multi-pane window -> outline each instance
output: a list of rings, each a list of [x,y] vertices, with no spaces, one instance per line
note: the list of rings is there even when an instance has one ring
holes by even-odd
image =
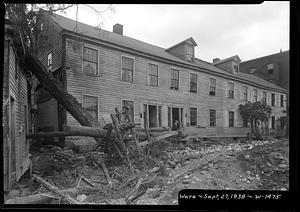
[[[195,74],[191,73],[190,76],[190,92],[197,92],[197,74]]]
[[[267,103],[267,92],[265,91],[263,91],[263,96],[262,101],[265,103]]]
[[[97,75],[98,71],[98,52],[97,50],[86,47],[84,47],[83,52],[83,69],[86,73],[88,75],[93,75],[93,76]]]
[[[256,102],[257,100],[257,89],[254,89],[253,92],[253,101]]]
[[[275,117],[273,115],[271,118],[271,128],[274,129],[275,129]]]
[[[98,98],[96,97],[84,95],[83,98],[83,108],[91,114],[94,119],[98,121]]]
[[[271,96],[271,106],[275,106],[275,93],[272,93]]]
[[[190,108],[190,125],[192,126],[196,126],[197,124],[197,108]]]
[[[283,107],[284,107],[284,96],[282,95],[280,95],[280,106]]]
[[[238,74],[239,69],[238,65],[234,65],[234,70],[235,74]]]
[[[247,101],[248,99],[248,87],[247,86],[243,86],[243,100]]]
[[[248,121],[243,119],[243,127],[248,127]]]
[[[267,67],[268,74],[271,74],[269,75],[273,74],[274,66],[274,64],[270,63],[272,64],[268,64]]]
[[[233,111],[229,111],[229,127],[234,127],[234,112]]]
[[[50,52],[49,54],[48,52],[47,59],[47,68],[49,72],[52,72],[52,52]]]
[[[158,86],[158,66],[153,64],[149,64],[149,84],[152,86]]]
[[[193,48],[191,46],[187,46],[187,60],[192,61],[194,55]]]
[[[133,74],[134,60],[131,58],[126,57],[122,57],[122,81],[131,82],[133,82]]]
[[[216,79],[210,78],[210,86],[209,95],[211,95],[215,96],[216,94]]]
[[[210,125],[211,127],[215,127],[216,125],[216,110],[211,109],[209,110],[210,116]]]
[[[234,84],[229,82],[228,85],[228,97],[230,98],[234,98]]]
[[[179,71],[174,69],[171,69],[171,84],[170,88],[173,89],[178,90],[179,86]]]
[[[131,117],[131,121],[134,122],[134,102],[132,101],[126,100],[122,100],[122,108],[127,107],[125,108],[129,108],[129,113],[131,114],[129,114]]]

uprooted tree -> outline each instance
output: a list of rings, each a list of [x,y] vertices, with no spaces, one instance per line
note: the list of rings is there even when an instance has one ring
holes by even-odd
[[[42,33],[38,24],[37,23],[40,18],[45,15],[50,15],[54,12],[63,12],[68,8],[76,6],[78,11],[78,4],[5,4],[5,19],[13,26],[14,40],[17,56],[22,66],[26,72],[34,74],[41,84],[43,88],[47,91],[83,126],[88,126],[95,127],[100,125],[89,113],[84,110],[76,99],[66,91],[62,83],[46,70],[37,56],[38,48],[45,48],[42,43],[38,41]],[[86,5],[100,14],[101,12],[88,5]],[[109,8],[114,8],[110,6]]]
[[[269,106],[264,102],[256,101],[258,102],[247,102],[247,103],[243,105],[239,105],[239,108],[240,114],[243,119],[246,123],[250,123],[251,135],[252,138],[252,133],[254,133],[254,136],[258,139],[262,138],[261,137],[261,134],[258,129],[258,121],[264,122],[268,121],[269,118],[272,110],[270,106]]]

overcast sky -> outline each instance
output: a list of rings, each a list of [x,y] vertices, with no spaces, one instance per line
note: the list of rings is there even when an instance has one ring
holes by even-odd
[[[289,50],[289,2],[285,1],[270,1],[257,5],[203,5],[199,4],[193,5],[178,5],[174,4],[170,5],[147,5],[143,4],[139,5],[129,4],[114,5],[115,13],[108,10],[102,14],[102,18],[98,17],[94,11],[86,6],[79,6],[78,15],[78,21],[94,26],[98,25],[103,22],[101,27],[106,30],[111,31],[115,23],[119,23],[123,25],[123,35],[133,38],[164,48],[170,47],[190,37],[194,39],[198,45],[195,49],[195,56],[208,62],[212,62],[213,58],[217,58],[223,59],[237,54],[244,61],[271,54],[281,51]],[[67,11],[67,17],[75,19],[76,15],[76,6]],[[93,7],[102,11],[106,9],[109,5],[95,5]]]

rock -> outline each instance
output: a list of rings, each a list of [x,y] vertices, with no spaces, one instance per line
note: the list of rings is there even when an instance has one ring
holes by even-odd
[[[145,195],[147,195],[147,197],[154,198],[158,197],[160,195],[161,189],[159,188],[148,188]]]
[[[119,198],[121,199],[113,199],[109,200],[109,204],[116,205],[126,205],[126,202],[124,198]]]
[[[168,163],[169,164],[171,168],[175,168],[176,167],[176,163],[172,161],[169,160]]]
[[[84,202],[87,198],[88,197],[84,194],[80,194],[82,195],[79,195],[75,198],[80,202]]]
[[[250,157],[249,153],[248,155],[247,153],[245,156],[246,159],[249,159]]]
[[[146,198],[141,198],[143,199],[139,199],[136,204],[139,205],[158,205],[158,201],[159,201],[158,199]]]
[[[287,166],[286,164],[281,164],[277,167],[284,169],[288,167]]]
[[[148,172],[150,173],[157,173],[155,172],[159,171],[160,167],[155,167]]]
[[[279,190],[283,191],[287,191],[288,190],[284,187],[283,187]]]

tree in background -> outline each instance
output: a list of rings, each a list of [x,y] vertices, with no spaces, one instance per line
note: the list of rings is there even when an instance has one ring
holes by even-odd
[[[264,102],[256,101],[258,102],[247,102],[247,103],[243,105],[239,105],[239,108],[240,114],[244,121],[248,123],[250,122],[251,135],[250,136],[252,139],[252,133],[254,133],[254,135],[257,139],[261,139],[261,135],[262,136],[258,129],[258,121],[265,122],[270,118],[271,112],[272,111],[271,107]]]

